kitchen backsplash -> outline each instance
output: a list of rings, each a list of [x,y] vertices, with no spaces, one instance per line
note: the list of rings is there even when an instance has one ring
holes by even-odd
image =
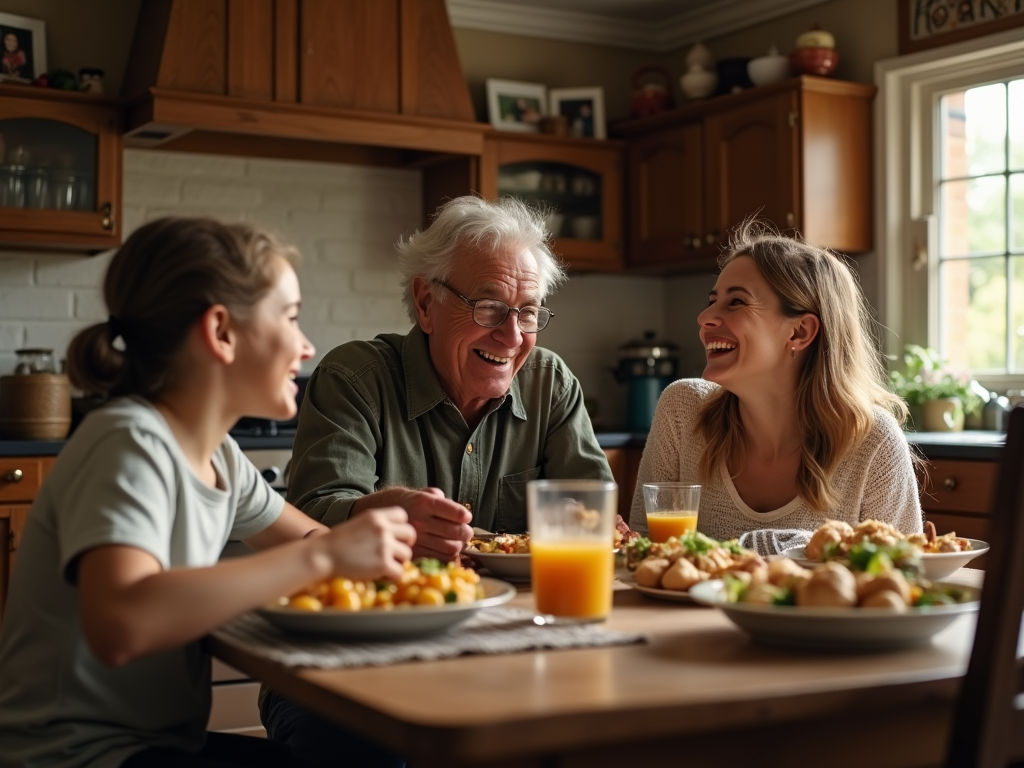
[[[420,173],[410,170],[126,149],[123,211],[125,236],[143,222],[166,215],[209,215],[225,220],[247,220],[269,227],[300,249],[304,259],[299,271],[303,292],[302,326],[317,348],[317,358],[307,364],[307,373],[328,350],[350,339],[370,338],[381,332],[406,332],[410,325],[400,301],[395,240],[421,225]],[[549,302],[556,316],[539,341],[563,356],[581,380],[587,397],[598,401],[600,423],[613,427],[625,422],[625,388],[612,378],[618,347],[649,329],[662,335],[674,325],[672,315],[679,312],[680,280],[616,275],[576,275]],[[0,252],[0,374],[12,372],[15,348],[49,346],[61,360],[71,338],[80,328],[107,317],[100,287],[111,253],[91,257],[39,252]],[[682,316],[695,317],[699,307],[691,311],[687,300]],[[682,374],[692,372],[684,354]],[[697,294],[707,295],[703,279]],[[691,321],[681,325],[688,334]]]

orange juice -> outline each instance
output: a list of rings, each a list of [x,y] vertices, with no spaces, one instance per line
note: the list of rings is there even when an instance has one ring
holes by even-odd
[[[671,537],[678,537],[689,531],[696,531],[697,519],[697,511],[675,511],[667,513],[647,514],[649,537],[653,542],[663,543]]]
[[[547,542],[531,541],[531,563],[532,585],[538,613],[560,617],[601,619],[607,616],[611,608],[614,555],[608,543],[602,540],[578,539],[574,540]]]

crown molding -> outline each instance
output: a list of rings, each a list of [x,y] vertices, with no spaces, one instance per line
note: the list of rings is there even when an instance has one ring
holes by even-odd
[[[826,0],[719,0],[706,6],[682,13],[660,22],[640,22],[616,17],[528,6],[497,0],[446,0],[452,27],[636,49],[662,53],[678,49],[690,44],[746,28],[777,17],[820,4]]]

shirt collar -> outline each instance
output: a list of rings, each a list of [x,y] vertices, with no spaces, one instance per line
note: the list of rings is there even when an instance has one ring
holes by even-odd
[[[415,325],[402,343],[402,357],[405,376],[407,420],[413,420],[449,399],[441,384],[430,358],[428,337],[419,326]],[[512,380],[509,390],[491,412],[495,411],[510,399],[512,414],[525,421],[527,416],[521,393],[517,374]]]

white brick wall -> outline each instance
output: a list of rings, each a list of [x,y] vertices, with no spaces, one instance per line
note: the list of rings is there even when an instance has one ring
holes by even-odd
[[[406,330],[408,324],[397,293],[397,258],[391,245],[399,235],[411,233],[420,223],[420,173],[412,171],[137,150],[126,150],[124,168],[124,210],[125,236],[145,221],[168,215],[210,215],[226,220],[247,220],[269,227],[303,251],[303,263],[299,271],[304,295],[303,326],[318,350],[318,358],[340,342],[386,330]],[[24,346],[52,346],[58,359],[63,358],[69,341],[81,327],[107,317],[100,286],[112,253],[90,257],[62,254],[0,252],[0,374],[13,369],[14,349]]]
[[[355,338],[371,338],[379,332],[407,332],[409,324],[400,300],[394,241],[418,228],[421,218],[420,171],[138,150],[125,151],[123,219],[126,235],[145,221],[168,215],[209,215],[231,221],[246,220],[268,227],[299,248],[304,257],[299,272],[303,293],[302,327],[317,347],[317,358],[307,363],[307,373],[333,346]],[[649,328],[664,333],[668,314],[681,313],[695,317],[700,308],[679,307],[671,298],[666,281],[658,278],[596,275],[576,277],[549,301],[557,315],[539,341],[563,356],[579,377],[588,396],[599,400],[603,424],[616,425],[625,421],[625,387],[616,383],[609,370],[615,363],[618,347]],[[0,251],[0,375],[13,370],[14,350],[24,346],[52,347],[58,360],[63,358],[70,339],[81,327],[107,317],[100,287],[111,253],[94,256]]]

